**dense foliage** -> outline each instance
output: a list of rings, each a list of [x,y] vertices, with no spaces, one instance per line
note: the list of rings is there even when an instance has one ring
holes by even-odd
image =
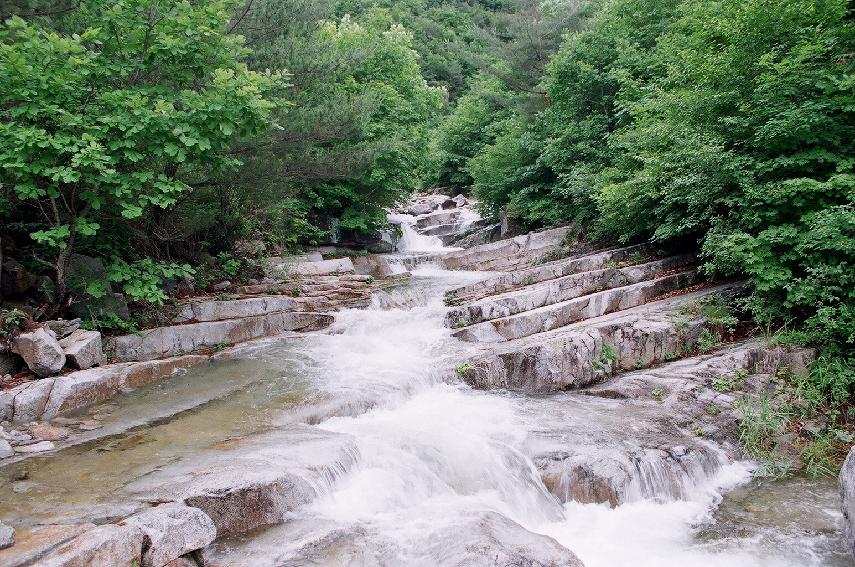
[[[55,259],[40,259],[55,273],[59,302],[65,298],[65,276],[76,239],[96,239],[104,226],[119,219],[139,219],[149,207],[169,208],[190,189],[194,179],[231,168],[237,163],[227,152],[234,137],[254,135],[269,128],[273,99],[267,98],[279,77],[251,72],[239,59],[244,53],[240,38],[221,33],[232,14],[226,2],[211,2],[199,7],[183,2],[162,9],[145,0],[124,0],[89,15],[86,28],[69,36],[12,17],[0,32],[0,177],[7,207],[18,207],[33,240]]]
[[[855,78],[855,37],[849,4],[843,0],[822,2],[781,0],[745,3],[734,0],[666,2],[650,0],[619,0],[596,8],[585,30],[569,35],[550,63],[544,82],[552,106],[532,118],[504,119],[505,131],[460,167],[472,175],[474,192],[490,210],[506,209],[534,227],[576,219],[598,235],[625,242],[651,240],[661,245],[702,250],[708,272],[728,276],[747,275],[754,291],[749,307],[760,320],[804,322],[813,339],[828,345],[855,345],[855,212],[853,174]]]

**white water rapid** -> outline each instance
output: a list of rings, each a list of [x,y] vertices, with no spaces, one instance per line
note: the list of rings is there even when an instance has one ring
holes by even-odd
[[[334,328],[327,334],[305,342],[306,354],[329,389],[344,397],[372,398],[368,411],[319,419],[318,428],[352,436],[358,449],[356,464],[335,482],[333,487],[285,524],[270,529],[241,548],[242,564],[255,567],[270,565],[428,566],[459,564],[457,540],[478,542],[476,548],[492,554],[495,545],[523,545],[531,534],[518,527],[503,532],[505,541],[492,541],[473,520],[498,513],[536,534],[546,534],[577,554],[586,567],[801,567],[850,565],[850,560],[836,548],[835,535],[775,521],[772,528],[760,522],[708,534],[724,491],[749,482],[749,466],[739,463],[721,467],[712,477],[692,483],[684,500],[644,499],[613,508],[595,504],[561,503],[545,488],[531,455],[536,436],[559,425],[560,415],[539,414],[534,398],[472,389],[458,380],[455,370],[472,346],[453,339],[443,324],[442,292],[451,287],[486,276],[482,273],[450,272],[423,265],[413,273],[411,282],[380,295],[369,310],[339,312]],[[603,401],[578,394],[561,394],[590,413],[576,425],[582,435],[595,436],[608,427],[596,417]],[[799,502],[790,504],[787,514],[799,515]],[[618,436],[633,437],[633,428],[628,426]],[[549,553],[535,544],[535,556]],[[835,521],[834,510],[823,510]]]

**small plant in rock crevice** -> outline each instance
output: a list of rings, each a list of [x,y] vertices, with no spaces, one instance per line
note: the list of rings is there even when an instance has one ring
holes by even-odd
[[[712,380],[712,387],[716,392],[725,393],[740,389],[744,384],[749,374],[748,369],[740,368],[735,371],[733,376],[729,377],[717,377]]]
[[[471,365],[467,363],[464,363],[456,368],[455,371],[458,376],[464,376],[468,371],[472,369]]]
[[[705,328],[701,330],[701,331],[696,341],[696,347],[699,353],[703,354],[711,352],[717,349],[721,344],[722,338],[720,334]]]
[[[601,353],[599,358],[599,362],[604,366],[608,365],[611,366],[615,364],[618,358],[616,350],[610,345],[604,344],[602,348]]]

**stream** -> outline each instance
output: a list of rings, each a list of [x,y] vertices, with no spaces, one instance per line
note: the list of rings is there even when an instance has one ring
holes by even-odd
[[[332,328],[263,348],[237,360],[219,362],[112,401],[104,427],[116,426],[116,435],[0,469],[0,519],[19,525],[86,519],[101,522],[121,517],[126,511],[119,495],[121,487],[194,451],[256,432],[300,422],[354,437],[360,458],[328,490],[284,524],[214,544],[222,555],[241,549],[241,565],[441,565],[449,559],[442,539],[470,528],[472,518],[491,511],[511,519],[532,532],[548,535],[577,554],[587,567],[853,567],[840,531],[842,523],[835,481],[798,478],[782,481],[752,480],[750,463],[729,463],[680,487],[680,497],[639,491],[631,501],[615,508],[600,504],[560,503],[543,485],[533,455],[554,436],[584,444],[595,453],[655,432],[644,431],[645,408],[570,392],[536,397],[470,389],[457,378],[455,370],[472,346],[452,338],[444,323],[443,291],[485,277],[486,273],[450,272],[423,265],[416,268],[410,281],[377,294],[370,309],[340,311]],[[120,427],[156,409],[164,412],[162,419],[134,428]],[[437,251],[435,242],[416,241],[424,250]]]

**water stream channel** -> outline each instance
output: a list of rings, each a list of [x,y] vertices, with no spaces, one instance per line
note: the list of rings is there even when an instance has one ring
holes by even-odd
[[[841,520],[835,482],[800,478],[780,482],[751,480],[750,463],[727,464],[680,487],[679,497],[639,490],[629,503],[613,508],[600,504],[561,503],[544,487],[532,456],[557,437],[585,445],[590,452],[608,451],[639,436],[666,433],[645,431],[645,407],[573,393],[534,397],[473,389],[459,382],[454,369],[472,346],[454,339],[443,325],[445,289],[485,277],[484,273],[442,271],[427,265],[416,268],[410,281],[376,295],[371,309],[337,312],[335,325],[326,331],[288,339],[238,358],[191,370],[152,387],[129,394],[97,410],[110,414],[103,422],[117,434],[0,469],[0,519],[18,526],[86,519],[101,522],[128,514],[121,487],[204,447],[213,447],[252,433],[299,423],[354,436],[359,457],[321,496],[285,524],[216,544],[223,554],[240,548],[241,564],[256,567],[267,565],[442,565],[446,560],[443,538],[467,528],[472,517],[491,511],[506,516],[533,532],[547,534],[577,554],[587,567],[853,567],[839,532]]]

